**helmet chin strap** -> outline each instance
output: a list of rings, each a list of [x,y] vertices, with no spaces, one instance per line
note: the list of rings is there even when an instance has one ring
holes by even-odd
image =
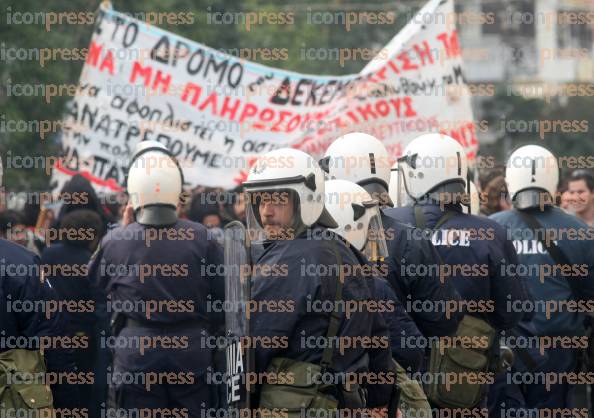
[[[467,204],[468,210],[468,214],[472,214],[471,192],[470,185],[471,180],[470,175],[470,170],[467,170],[466,181],[466,191],[468,202],[468,206]]]
[[[294,231],[294,236],[297,237],[307,230],[307,227],[299,220],[294,220],[291,227]]]
[[[292,228],[294,232],[294,237],[300,236],[307,228],[302,221],[300,213],[300,207],[297,197],[296,199],[294,195],[292,199],[293,205],[293,214],[294,214],[292,222],[290,228]],[[295,215],[299,213],[299,217]]]

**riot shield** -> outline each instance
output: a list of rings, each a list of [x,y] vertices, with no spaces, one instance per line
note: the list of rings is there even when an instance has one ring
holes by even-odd
[[[246,384],[248,371],[254,369],[251,367],[253,356],[250,349],[243,346],[249,335],[249,320],[246,314],[247,304],[251,296],[250,291],[251,273],[250,241],[243,223],[235,221],[226,226],[224,232],[224,262],[226,267],[225,280],[225,325],[227,341],[226,350],[226,382],[227,404],[231,410],[250,407],[249,393]]]

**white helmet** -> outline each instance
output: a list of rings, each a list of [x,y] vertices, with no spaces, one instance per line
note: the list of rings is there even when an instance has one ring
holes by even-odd
[[[328,227],[335,227],[336,223],[324,208],[324,173],[315,160],[304,152],[290,148],[282,148],[267,153],[259,157],[250,170],[247,180],[243,185],[248,201],[253,208],[256,223],[261,224],[254,200],[249,196],[259,192],[292,191],[298,199],[300,221],[305,227],[309,227],[317,222]]]
[[[402,157],[398,158],[399,166],[398,180],[402,183],[402,187],[411,198],[417,201],[427,196],[439,201],[440,193],[462,196],[465,192],[467,177],[467,159],[463,147],[454,139],[446,135],[432,133],[422,135],[411,141],[405,149]]]
[[[183,175],[181,168],[166,147],[157,141],[143,141],[138,144],[135,153],[130,162],[127,179],[127,188],[130,200],[136,215],[137,222],[148,225],[163,225],[175,223],[177,216],[176,211],[182,189]]]
[[[555,157],[549,150],[537,145],[528,145],[518,148],[509,158],[506,167],[505,178],[510,197],[515,207],[519,209],[554,203],[554,199],[559,179],[559,169],[557,161]]]
[[[319,161],[320,165],[327,174],[327,179],[338,179],[347,180],[358,184],[366,189],[372,196],[381,195],[382,199],[379,199],[382,204],[392,205],[388,193],[391,165],[389,155],[383,143],[376,138],[366,133],[355,132],[347,134],[336,139],[328,148],[323,159]]]
[[[338,227],[331,230],[341,236],[358,250],[364,252],[371,261],[376,261],[380,257],[385,257],[387,252],[378,201],[372,199],[370,194],[362,187],[352,182],[344,180],[330,180],[325,183],[326,193],[326,207],[331,216],[337,221]]]

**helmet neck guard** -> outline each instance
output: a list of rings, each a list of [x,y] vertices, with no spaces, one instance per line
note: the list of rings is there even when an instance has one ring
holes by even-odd
[[[553,205],[553,201],[549,193],[543,189],[527,189],[516,193],[514,197],[512,203],[515,209],[523,210],[532,208],[536,208]]]
[[[178,220],[176,208],[169,205],[151,205],[139,208],[135,211],[136,221],[140,224],[150,226],[164,226],[173,224]]]

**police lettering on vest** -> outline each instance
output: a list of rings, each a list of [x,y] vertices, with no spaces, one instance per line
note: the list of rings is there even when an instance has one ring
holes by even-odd
[[[547,250],[546,250],[541,242],[537,240],[514,240],[513,244],[516,250],[517,254],[527,255],[534,254],[547,254]],[[557,245],[557,241],[553,241],[556,245]]]
[[[434,232],[432,236],[432,244],[435,246],[455,246],[470,247],[470,231],[465,230],[445,229],[443,230],[439,230]]]

